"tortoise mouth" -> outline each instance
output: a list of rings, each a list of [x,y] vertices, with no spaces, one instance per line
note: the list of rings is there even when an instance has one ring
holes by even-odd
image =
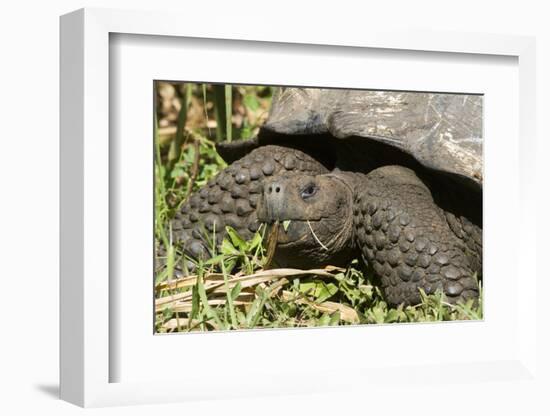
[[[356,254],[348,244],[340,241],[335,244],[335,240],[325,234],[320,234],[318,228],[322,220],[293,220],[285,231],[282,223],[277,226],[276,244],[274,240],[270,241],[274,234],[268,235],[268,250],[273,249],[273,260],[277,267],[289,267],[307,269],[323,267],[330,264],[343,267],[349,263]],[[271,248],[274,243],[275,247]]]
[[[271,226],[275,225],[275,223],[279,222],[279,227],[284,227],[284,223],[288,221],[289,225],[293,223],[300,223],[307,224],[308,220],[311,223],[316,223],[320,222],[323,218],[305,219],[307,220],[301,219],[290,219],[286,218],[288,219],[281,219],[283,220],[275,219],[263,220],[262,223],[267,224],[265,225]]]
[[[274,227],[278,222],[277,239],[277,247],[283,248],[287,248],[301,243],[305,243],[309,241],[311,237],[311,224],[318,224],[322,219],[314,219],[308,220],[298,219],[296,220],[285,220],[281,221],[275,220],[265,222],[268,227]]]

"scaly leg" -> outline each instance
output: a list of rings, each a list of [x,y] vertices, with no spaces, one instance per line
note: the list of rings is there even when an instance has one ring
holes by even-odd
[[[356,233],[356,240],[365,258],[381,281],[383,290],[390,304],[417,304],[420,300],[419,288],[430,294],[441,288],[451,303],[478,297],[478,286],[473,274],[481,272],[481,229],[468,222],[464,225],[470,229],[470,233],[457,234],[457,223],[449,224],[455,219],[435,204],[429,189],[412,170],[398,166],[386,166],[376,169],[368,174],[356,194],[354,210],[354,222]],[[471,241],[473,235],[479,237],[477,243]],[[480,250],[475,250],[476,243]]]

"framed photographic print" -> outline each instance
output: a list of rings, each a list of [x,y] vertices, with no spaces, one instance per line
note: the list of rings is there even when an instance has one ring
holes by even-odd
[[[523,214],[533,203],[529,181],[533,158],[529,145],[534,139],[534,40],[505,35],[400,33],[371,28],[358,37],[345,32],[328,40],[320,29],[303,38],[291,30],[282,34],[270,26],[246,36],[232,34],[228,25],[209,32],[194,24],[183,28],[173,14],[86,9],[61,17],[61,397],[84,407],[245,396],[367,391],[375,397],[388,395],[388,386],[410,394],[432,384],[452,382],[467,390],[468,383],[535,382],[536,322],[529,318],[535,309],[536,272],[528,250],[535,219]],[[500,231],[506,218],[517,218],[522,225],[508,229],[505,240]]]
[[[307,327],[354,324],[482,319],[482,99],[481,95],[217,84],[204,84],[156,81],[155,132],[155,333],[237,329]]]

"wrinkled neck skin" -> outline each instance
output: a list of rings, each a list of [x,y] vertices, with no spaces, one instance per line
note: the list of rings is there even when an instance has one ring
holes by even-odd
[[[323,267],[327,265],[346,266],[358,253],[354,243],[353,216],[353,207],[356,185],[362,175],[353,173],[335,171],[328,174],[314,176],[300,175],[287,178],[274,178],[272,183],[284,188],[283,200],[275,203],[264,195],[258,211],[259,219],[269,224],[279,220],[278,242],[274,258],[275,264],[280,267],[313,268]],[[310,184],[314,184],[318,189],[314,197],[304,200],[299,194]],[[270,183],[267,183],[264,193],[267,194]],[[285,231],[284,223],[288,224]]]

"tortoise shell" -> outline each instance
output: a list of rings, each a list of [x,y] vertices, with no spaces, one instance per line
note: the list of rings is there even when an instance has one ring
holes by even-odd
[[[284,136],[328,134],[338,139],[345,140],[352,137],[377,141],[397,148],[410,155],[423,165],[431,169],[468,177],[481,187],[483,180],[482,151],[482,95],[404,92],[306,88],[282,88],[276,88],[268,119],[262,130]]]

